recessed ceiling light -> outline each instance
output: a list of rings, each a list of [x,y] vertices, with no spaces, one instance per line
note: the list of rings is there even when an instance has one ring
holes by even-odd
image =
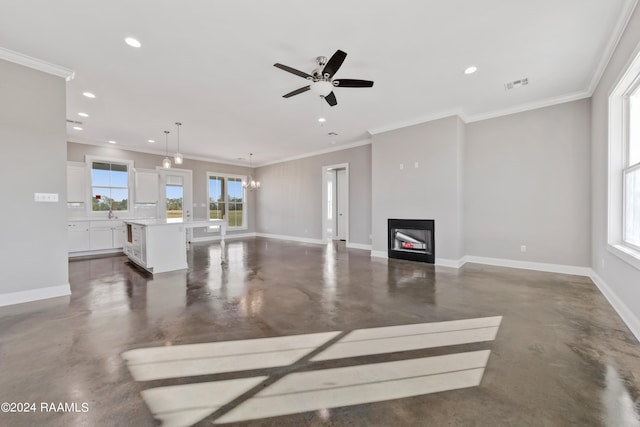
[[[83,95],[88,98],[96,98],[96,97],[93,93],[89,92],[83,92]]]
[[[148,142],[151,143],[155,143],[155,140],[151,139],[149,139]]]
[[[89,117],[89,114],[83,112],[79,112],[78,115],[82,117]]]
[[[468,75],[471,74],[475,73],[477,71],[477,67],[475,66],[470,66],[464,70],[464,73]]]
[[[118,142],[111,140],[107,141],[111,144],[115,144]]]
[[[84,129],[83,128],[78,126],[74,126],[73,129],[76,130],[80,131]]]
[[[318,122],[322,123],[326,122],[326,118],[322,117],[320,117],[319,119],[318,117]]]
[[[127,37],[126,39],[125,37],[125,42],[130,46],[135,48],[139,48],[141,47],[141,43],[136,39],[131,37]]]

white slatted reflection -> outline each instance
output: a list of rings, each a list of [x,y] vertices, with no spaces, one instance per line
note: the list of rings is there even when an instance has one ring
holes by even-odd
[[[246,392],[246,398],[212,422],[217,423],[236,422],[408,397],[479,385],[490,354],[489,350],[483,350],[438,356],[291,373],[263,388],[257,386],[270,377],[257,377],[152,388],[142,392],[143,398],[156,418],[165,426],[188,426],[201,420]],[[318,348],[327,347],[312,358],[312,362],[495,340],[502,316],[355,330],[331,345],[326,344],[341,333],[334,332],[248,340],[137,349],[122,354],[136,380],[143,381],[288,366],[295,372],[295,364]],[[307,370],[309,365],[299,364]]]
[[[264,381],[268,377],[254,377],[250,378],[191,384],[154,388],[141,392],[142,396],[155,418],[161,421],[164,427],[178,427],[191,425],[211,414],[220,407]]]
[[[353,331],[325,350],[310,360],[317,361],[395,352],[455,345],[495,340],[502,316],[492,317],[441,322],[362,329]]]
[[[400,361],[371,364],[290,374],[265,389],[216,420],[215,424],[235,422],[285,415],[309,411],[383,401],[475,386],[479,386],[490,351],[480,351]]]
[[[294,363],[309,353],[336,336],[339,332],[324,333],[246,340],[172,346],[137,349],[128,351],[122,354],[134,378],[138,381],[144,381],[202,375],[286,366]]]

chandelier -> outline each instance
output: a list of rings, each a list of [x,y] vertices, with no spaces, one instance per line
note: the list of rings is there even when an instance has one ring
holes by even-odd
[[[242,184],[244,189],[255,190],[259,188],[260,188],[260,182],[254,179],[252,175],[251,174],[247,176],[246,180],[244,180]],[[252,168],[252,158],[253,154],[251,152],[250,154],[250,168]]]

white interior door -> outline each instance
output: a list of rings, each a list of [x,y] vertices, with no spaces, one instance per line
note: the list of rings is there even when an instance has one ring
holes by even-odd
[[[348,194],[347,187],[348,183],[347,178],[347,173],[346,169],[339,169],[336,174],[337,202],[337,237],[341,240],[347,240],[348,216]]]

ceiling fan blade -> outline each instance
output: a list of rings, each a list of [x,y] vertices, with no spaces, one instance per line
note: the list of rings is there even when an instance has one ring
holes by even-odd
[[[338,79],[333,81],[334,85],[338,87],[349,87],[353,88],[366,87],[372,87],[374,83],[373,81],[354,79]]]
[[[299,76],[303,78],[310,79],[314,78],[312,76],[306,73],[288,66],[278,63],[274,64],[274,66],[278,68],[288,72]]]
[[[341,66],[347,55],[344,51],[337,50],[329,60],[325,66],[322,73],[327,78],[329,78],[335,74]]]
[[[296,95],[300,94],[309,90],[310,90],[310,85],[303,87],[295,90],[284,95],[283,94],[283,98],[289,98]]]
[[[334,106],[337,105],[337,100],[333,91],[330,93],[324,97],[326,101],[330,106]]]

